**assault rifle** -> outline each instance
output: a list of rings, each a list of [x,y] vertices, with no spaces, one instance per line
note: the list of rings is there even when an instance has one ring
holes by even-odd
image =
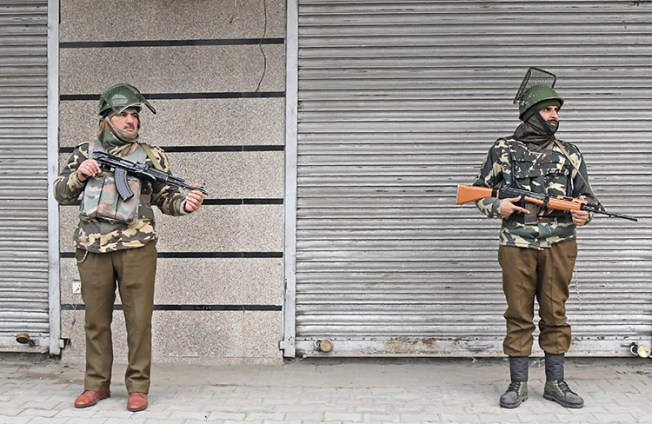
[[[487,197],[495,197],[500,199],[509,198],[521,197],[521,201],[527,202],[542,206],[550,209],[564,211],[581,210],[613,217],[625,219],[637,222],[638,218],[630,216],[606,211],[599,203],[589,203],[587,199],[576,198],[565,196],[551,197],[546,195],[508,186],[503,187],[499,189],[459,184],[458,189],[456,203],[459,205]]]
[[[116,189],[123,200],[129,200],[134,194],[127,182],[127,174],[131,175],[141,179],[168,184],[190,190],[200,190],[204,195],[208,194],[203,184],[198,187],[194,187],[188,184],[182,179],[143,163],[131,161],[99,151],[94,151],[91,158],[97,161],[101,169],[114,173],[115,179]]]

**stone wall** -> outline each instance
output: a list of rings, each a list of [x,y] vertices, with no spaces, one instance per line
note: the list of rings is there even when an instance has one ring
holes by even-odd
[[[118,1],[68,0],[60,3],[60,160],[63,164],[76,144],[95,138],[99,93],[116,82],[128,82],[138,87],[158,110],[155,116],[145,109],[141,116],[143,141],[163,147],[168,154],[174,174],[192,182],[204,182],[210,194],[202,210],[190,216],[175,218],[157,214],[159,257],[154,318],[154,361],[209,363],[269,363],[283,360],[277,343],[282,337],[283,269],[283,217],[285,98],[285,2],[278,0],[247,1],[172,0]],[[84,359],[83,302],[74,287],[79,284],[71,237],[77,222],[77,206],[61,206],[61,277],[62,337],[68,341],[61,357],[71,361]],[[114,347],[116,363],[126,361],[126,340],[122,312],[118,305],[114,313]]]

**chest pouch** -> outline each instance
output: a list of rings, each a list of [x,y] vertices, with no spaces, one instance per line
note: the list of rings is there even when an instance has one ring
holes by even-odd
[[[127,177],[127,184],[135,195],[124,201],[120,196],[117,189],[114,174],[106,172],[101,173],[89,179],[83,193],[80,206],[80,219],[87,221],[97,219],[101,219],[113,223],[135,224],[138,219],[138,208],[140,199],[141,187],[141,182],[138,178],[132,177]]]

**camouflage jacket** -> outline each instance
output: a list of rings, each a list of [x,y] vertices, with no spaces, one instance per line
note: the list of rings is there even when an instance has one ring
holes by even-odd
[[[526,143],[510,138],[502,138],[497,140],[490,149],[478,175],[474,185],[493,188],[499,188],[507,185],[555,197],[562,195],[576,197],[584,196],[590,200],[596,200],[589,185],[585,162],[581,153],[575,145],[560,141],[569,156],[568,158],[555,143],[540,152],[529,150]],[[500,233],[500,245],[539,249],[561,241],[574,238],[576,228],[572,221],[571,213],[538,207],[531,210],[533,219],[521,213],[516,213],[503,221]],[[489,197],[475,202],[478,209],[489,217],[500,217],[499,209],[500,199]],[[529,203],[528,207],[535,206]]]
[[[185,196],[180,193],[178,188],[166,184],[141,180],[142,185],[138,215],[138,221],[134,224],[114,223],[101,219],[85,220],[81,219],[73,237],[76,247],[95,253],[104,253],[124,249],[143,247],[146,244],[157,239],[154,212],[151,205],[155,205],[165,214],[176,216],[188,214],[183,209]],[[54,196],[59,204],[68,205],[77,203],[89,180],[82,182],[77,178],[76,170],[84,160],[88,159],[89,151],[89,143],[84,143],[77,146],[53,184]],[[169,172],[169,162],[163,150],[156,147],[151,147],[153,157],[158,160],[159,169]],[[154,166],[151,160],[147,158],[145,163]]]

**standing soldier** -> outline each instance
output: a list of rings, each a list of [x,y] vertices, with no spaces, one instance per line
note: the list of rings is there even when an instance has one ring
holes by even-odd
[[[511,383],[500,399],[500,407],[515,408],[528,398],[528,365],[533,343],[535,298],[539,306],[539,344],[545,353],[545,367],[546,379],[544,398],[555,401],[566,407],[581,408],[584,400],[570,389],[564,378],[564,357],[570,346],[571,329],[566,316],[566,302],[569,297],[569,287],[577,255],[576,228],[589,222],[591,217],[587,211],[556,211],[530,203],[522,203],[520,197],[504,199],[488,197],[476,202],[477,208],[487,216],[502,219],[498,257],[503,277],[503,290],[507,301],[506,320],[506,335],[503,345],[504,353],[509,356]],[[559,125],[558,116],[564,101],[553,88],[556,78],[552,73],[530,67],[517,94],[521,122],[512,136],[498,139],[489,150],[474,185],[492,188],[510,186],[554,197],[560,196],[583,197],[596,201],[590,186],[583,156],[575,145],[560,140],[554,137]]]
[[[152,205],[156,205],[164,214],[178,216],[195,212],[203,203],[203,193],[194,189],[184,196],[174,186],[129,177],[128,183],[135,195],[128,200],[122,200],[116,192],[114,174],[101,170],[96,161],[90,158],[93,151],[101,151],[135,162],[145,163],[164,172],[169,172],[169,164],[164,150],[139,142],[140,114],[143,105],[156,114],[154,109],[134,86],[122,83],[109,87],[102,93],[99,103],[99,126],[96,139],[77,146],[53,185],[55,197],[60,204],[73,204],[80,200],[80,220],[74,234],[77,261],[81,282],[81,292],[85,307],[86,361],[84,390],[73,403],[78,408],[89,407],[110,396],[110,388],[113,357],[111,326],[117,286],[122,303],[127,333],[128,355],[125,383],[129,394],[127,409],[133,412],[147,409],[151,363],[151,335],[156,265],[157,261],[155,221]]]

